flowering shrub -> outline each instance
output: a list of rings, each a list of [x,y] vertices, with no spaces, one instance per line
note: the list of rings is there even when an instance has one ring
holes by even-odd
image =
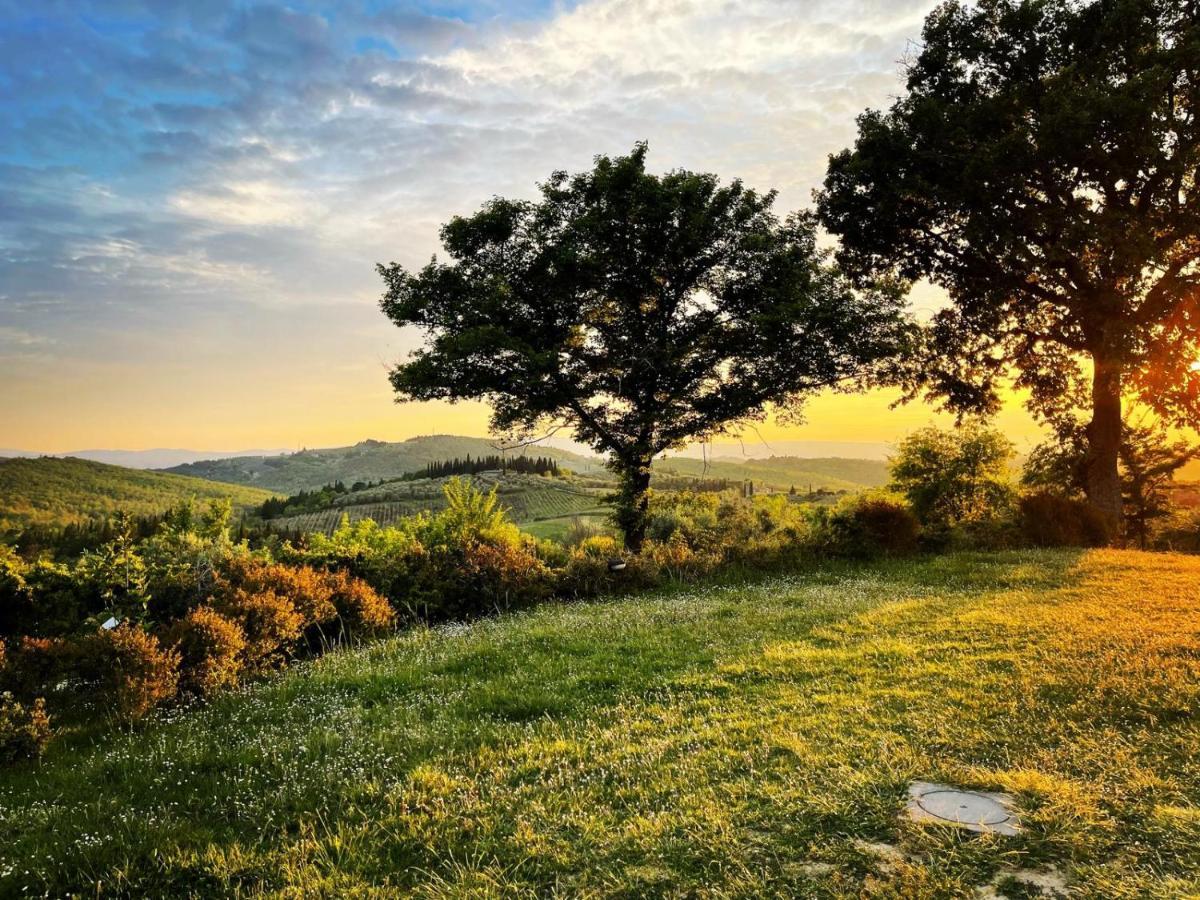
[[[353,577],[347,572],[340,570],[324,574],[324,581],[330,592],[331,599],[344,632],[351,637],[365,636],[381,632],[393,626],[396,618],[395,611],[387,600],[362,579]]]
[[[270,668],[290,655],[303,631],[304,619],[290,599],[269,590],[253,593],[238,588],[230,597],[219,602],[217,610],[238,624],[246,637],[242,656],[246,669],[255,672]]]
[[[51,737],[50,719],[45,710],[44,700],[39,698],[27,707],[16,701],[10,693],[2,693],[0,697],[0,764],[6,764],[22,759],[39,757],[44,751]]]
[[[166,634],[165,642],[177,650],[181,658],[180,689],[204,696],[235,685],[243,665],[243,656],[246,646],[246,637],[239,625],[210,607],[204,606],[193,609],[182,619],[173,624]]]
[[[110,704],[116,716],[123,721],[134,721],[145,716],[157,706],[176,696],[179,679],[180,654],[173,649],[164,648],[157,638],[134,625],[122,624],[110,630],[102,630],[84,639],[79,646],[79,664],[82,675],[98,682],[101,697]]]
[[[306,627],[328,625],[337,618],[338,612],[333,600],[333,590],[326,580],[325,574],[307,566],[292,566],[247,559],[237,561],[229,567],[229,579],[238,589],[251,594],[272,592],[291,601]]]

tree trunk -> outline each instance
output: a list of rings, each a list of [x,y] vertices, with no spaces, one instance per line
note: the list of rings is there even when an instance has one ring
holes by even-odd
[[[1085,473],[1085,490],[1089,503],[1103,513],[1110,521],[1114,536],[1119,534],[1122,517],[1122,495],[1119,471],[1119,454],[1122,437],[1121,374],[1119,367],[1104,359],[1100,353],[1093,356],[1094,369],[1092,391],[1093,416],[1087,428],[1088,448]]]
[[[627,464],[623,463],[619,475],[619,483],[620,487],[617,500],[616,520],[623,533],[626,550],[635,554],[640,552],[644,543],[647,528],[649,499],[648,494],[651,477],[651,458],[644,457]]]

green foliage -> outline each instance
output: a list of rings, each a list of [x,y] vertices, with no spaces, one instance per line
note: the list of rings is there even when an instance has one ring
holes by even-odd
[[[1005,373],[1015,367],[1017,387],[1029,389],[1032,409],[1047,417],[1082,402],[1091,412],[1087,483],[1088,498],[1115,518],[1120,516],[1118,469],[1122,392],[1132,391],[1156,411],[1180,423],[1200,424],[1200,318],[1190,313],[1200,282],[1200,212],[1193,175],[1200,161],[1200,133],[1193,118],[1200,96],[1195,58],[1200,46],[1200,23],[1191,4],[1170,0],[1103,2],[996,0],[968,3],[955,0],[940,5],[927,17],[918,55],[907,69],[907,91],[885,112],[869,111],[860,117],[856,146],[833,157],[819,204],[823,224],[841,238],[840,263],[859,275],[930,279],[948,290],[953,305],[935,315],[926,332],[928,352],[911,355],[910,390],[929,391],[959,411],[994,412]]]
[[[627,157],[599,157],[589,173],[552,173],[536,203],[495,198],[470,218],[454,218],[440,233],[450,263],[433,262],[414,275],[396,264],[378,267],[387,286],[381,308],[396,325],[423,329],[428,342],[392,371],[392,387],[405,399],[487,399],[495,432],[527,434],[548,423],[568,424],[578,438],[606,456],[619,479],[615,519],[635,553],[644,539],[651,461],[665,451],[763,417],[767,405],[793,410],[809,392],[861,382],[901,342],[901,298],[888,286],[855,292],[817,248],[815,224],[806,215],[780,220],[773,211],[774,194],[759,195],[736,181],[723,187],[714,175],[678,171],[659,177],[646,172],[646,146],[641,144]]]
[[[1007,514],[1016,495],[1008,471],[1014,452],[1013,444],[1001,433],[978,424],[970,424],[947,430],[929,426],[914,432],[904,439],[891,463],[892,489],[906,498],[923,525],[944,528],[1001,517]]]
[[[0,532],[17,530],[28,525],[57,526],[113,517],[118,512],[134,517],[156,515],[181,502],[194,498],[198,500],[229,499],[239,511],[258,506],[271,494],[258,488],[233,486],[158,472],[138,470],[77,459],[44,457],[36,459],[0,459]]]
[[[135,546],[132,531],[127,517],[120,513],[117,517],[117,534],[113,541],[94,552],[85,553],[76,568],[77,578],[84,590],[95,595],[98,599],[102,612],[122,620],[140,621],[144,619],[149,598],[146,565]]]
[[[45,702],[41,699],[34,700],[28,707],[18,702],[9,693],[1,692],[0,697],[0,766],[20,760],[38,758],[44,753],[51,737],[50,719],[45,709]]]

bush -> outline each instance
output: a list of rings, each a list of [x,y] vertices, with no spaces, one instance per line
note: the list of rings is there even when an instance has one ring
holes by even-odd
[[[279,663],[292,652],[303,631],[304,619],[290,599],[269,590],[253,593],[238,588],[231,597],[221,600],[216,610],[239,624],[245,636],[243,659],[246,668],[255,672],[267,669]]]
[[[628,591],[651,587],[660,583],[661,573],[653,560],[646,556],[623,556],[617,540],[610,536],[599,536],[586,539],[572,551],[568,562],[557,578],[557,590],[561,595],[578,598],[594,597],[604,593]],[[619,558],[625,563],[625,570],[610,572],[609,561]]]
[[[1010,481],[1008,467],[1014,453],[1013,444],[1000,432],[974,423],[947,430],[930,427],[917,430],[904,439],[890,465],[893,490],[905,497],[920,524],[946,529],[965,522],[1002,518],[1011,513],[1014,491]]]
[[[80,645],[80,672],[99,683],[101,697],[111,705],[116,716],[123,721],[131,722],[142,718],[158,706],[176,696],[179,679],[180,655],[176,650],[163,648],[158,639],[134,625],[122,624],[110,630],[103,630],[86,638]]]
[[[0,671],[0,681],[5,691],[10,691],[22,698],[31,698],[49,693],[73,666],[73,648],[63,638],[39,638],[22,636],[6,655],[6,663]]]
[[[1083,501],[1048,492],[1039,492],[1023,496],[1019,502],[1020,529],[1025,540],[1036,547],[1096,547],[1108,545],[1112,538],[1111,525],[1103,513]]]
[[[388,601],[363,580],[353,576],[342,570],[324,575],[325,583],[330,591],[331,601],[335,608],[343,629],[351,638],[379,633],[390,628],[395,624],[396,616],[395,611]]]
[[[1151,545],[1155,549],[1179,552],[1200,553],[1200,508],[1191,510],[1179,510],[1157,528]]]
[[[304,628],[317,628],[334,623],[339,613],[333,601],[333,590],[327,581],[326,575],[308,566],[296,566],[245,559],[232,561],[228,571],[228,579],[236,588],[249,594],[273,593],[290,601],[302,619]]]
[[[840,506],[827,516],[825,536],[822,549],[834,555],[855,558],[889,557],[909,555],[917,551],[919,528],[916,518],[906,505],[887,498],[865,496],[856,498]]]
[[[447,545],[434,548],[427,556],[411,598],[403,604],[412,617],[425,620],[468,618],[500,610],[531,604],[547,597],[551,587],[551,572],[526,543],[490,543],[471,541],[461,546]]]
[[[3,692],[0,696],[0,764],[8,764],[18,760],[40,757],[48,745],[51,735],[50,719],[45,710],[43,699],[37,699],[27,708],[15,700],[11,694]]]
[[[181,689],[201,696],[205,696],[236,685],[244,660],[246,637],[239,625],[210,607],[202,606],[191,610],[185,617],[172,625],[166,636],[166,643],[175,648],[180,655],[182,664],[180,682]]]

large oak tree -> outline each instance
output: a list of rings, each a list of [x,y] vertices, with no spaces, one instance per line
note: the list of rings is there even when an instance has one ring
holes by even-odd
[[[395,324],[423,329],[427,342],[390,373],[399,400],[483,398],[491,404],[494,432],[530,436],[549,425],[564,425],[609,460],[620,481],[617,516],[629,549],[639,550],[644,538],[651,462],[661,452],[761,419],[768,406],[794,411],[805,394],[825,388],[847,388],[872,375],[877,364],[892,355],[903,336],[901,292],[887,285],[854,290],[816,246],[814,221],[802,214],[781,219],[772,211],[774,193],[759,194],[737,181],[723,186],[714,175],[675,171],[659,177],[645,170],[646,146],[640,145],[625,158],[598,157],[593,170],[572,176],[556,172],[541,187],[538,201],[494,199],[472,216],[452,219],[440,232],[448,261],[434,260],[414,274],[394,263],[378,268],[387,285],[381,308]]]
[[[1200,332],[1200,214],[1195,185],[1200,152],[1197,110],[1200,88],[1200,14],[1195,0],[982,0],[974,4],[948,1],[927,17],[920,54],[909,65],[906,91],[888,111],[861,115],[856,145],[832,158],[819,206],[822,223],[841,238],[840,262],[856,275],[927,278],[948,290],[953,305],[936,315],[927,331],[929,355],[911,372],[910,387],[940,395],[956,410],[986,412],[996,408],[998,383],[1008,374],[1031,393],[1033,411],[1053,419],[1083,388],[1089,413],[1086,491],[1090,501],[1116,520],[1122,509],[1118,470],[1123,396],[1136,395],[1176,425],[1200,425],[1200,373],[1194,369]]]

